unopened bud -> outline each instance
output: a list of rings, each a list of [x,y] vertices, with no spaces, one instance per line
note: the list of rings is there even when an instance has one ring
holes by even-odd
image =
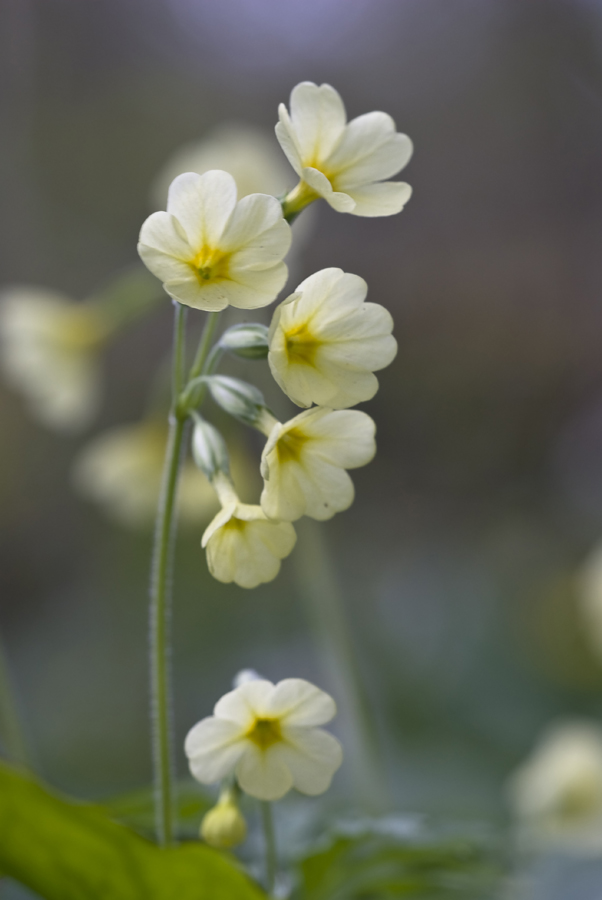
[[[201,824],[200,834],[209,845],[218,849],[230,849],[246,840],[247,830],[246,822],[237,804],[233,791],[229,788],[222,792],[216,805],[204,817]]]
[[[227,330],[221,337],[219,343],[221,348],[246,359],[266,359],[269,351],[268,336],[268,327],[259,323],[249,323],[236,325]]]
[[[265,409],[265,403],[262,393],[254,386],[238,379],[227,376],[215,375],[208,379],[209,389],[214,400],[224,411],[246,424],[256,427],[261,420]]]
[[[195,422],[192,439],[192,449],[193,457],[197,465],[204,473],[211,482],[219,472],[229,474],[229,460],[227,448],[223,438],[217,429],[199,416],[195,414],[194,418]]]

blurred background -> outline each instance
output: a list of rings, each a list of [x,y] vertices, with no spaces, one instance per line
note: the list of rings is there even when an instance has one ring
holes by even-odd
[[[173,152],[229,121],[259,126],[271,138],[278,108],[299,80],[328,81],[342,93],[350,118],[373,109],[387,110],[415,143],[415,156],[402,176],[415,192],[401,216],[371,220],[337,214],[324,204],[315,205],[311,233],[293,259],[289,288],[319,268],[336,265],[367,279],[370,299],[387,307],[395,317],[399,356],[380,376],[381,390],[365,408],[377,420],[379,451],[373,464],[354,473],[356,504],[323,528],[347,611],[362,681],[378,717],[397,809],[441,815],[504,817],[504,782],[551,721],[568,716],[601,718],[602,668],[580,616],[575,575],[602,535],[602,1],[584,0],[229,0],[2,0],[0,7],[0,283],[44,286],[81,300],[134,264],[140,223],[156,207],[152,183]],[[0,383],[0,623],[38,768],[53,785],[82,797],[98,797],[148,784],[147,589],[151,528],[122,528],[72,489],[73,460],[94,434],[141,418],[158,364],[169,352],[172,310],[166,297],[148,317],[123,332],[103,354],[104,388],[100,415],[83,435],[65,438],[37,424],[5,380]],[[272,679],[303,676],[335,692],[337,674],[313,632],[293,553],[274,582],[250,592],[211,580],[199,544],[202,526],[182,528],[178,548],[173,632],[177,746],[183,774],[182,736],[228,688],[235,671],[250,665]],[[274,407],[288,410],[261,362],[257,377]],[[353,778],[343,770],[335,787],[341,798],[354,798]],[[261,444],[235,429],[256,459]],[[229,372],[250,376],[249,366],[229,364]]]

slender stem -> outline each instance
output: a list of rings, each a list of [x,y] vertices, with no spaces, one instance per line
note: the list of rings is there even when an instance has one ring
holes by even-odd
[[[11,761],[25,768],[31,768],[29,754],[20,719],[17,703],[14,696],[8,663],[2,642],[0,640],[0,738],[5,749],[6,754]]]
[[[306,519],[297,523],[298,540],[295,572],[300,591],[306,602],[311,623],[330,675],[343,720],[349,723],[349,755],[358,797],[363,805],[378,813],[386,808],[388,793],[384,768],[377,736],[377,726],[355,657],[353,642],[341,588],[321,523]]]
[[[261,804],[262,824],[264,836],[265,852],[265,866],[266,888],[268,895],[272,896],[274,891],[276,877],[277,863],[276,844],[272,808],[270,802],[262,801]]]
[[[150,603],[150,651],[152,718],[152,737],[155,792],[155,804],[157,840],[163,846],[171,845],[174,838],[173,792],[172,788],[174,770],[172,740],[172,710],[170,656],[170,628],[173,562],[176,531],[176,510],[177,491],[187,422],[186,417],[177,413],[177,401],[184,384],[185,346],[185,309],[176,302],[175,309],[172,382],[173,397],[169,425],[169,433],[156,523],[151,576]],[[216,324],[216,314],[210,314],[206,321],[195,363],[201,371],[209,351]]]
[[[189,381],[200,375],[204,366],[217,325],[220,313],[217,312],[208,313],[195,358],[188,377]]]

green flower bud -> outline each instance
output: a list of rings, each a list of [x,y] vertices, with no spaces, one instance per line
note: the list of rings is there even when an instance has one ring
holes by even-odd
[[[229,475],[229,458],[225,441],[217,429],[195,413],[194,418],[194,427],[192,439],[192,449],[193,457],[197,465],[204,473],[211,482],[218,472],[222,472]]]
[[[262,393],[254,386],[238,379],[227,376],[217,375],[208,377],[208,386],[214,401],[229,414],[248,425],[255,427],[262,421],[266,407]]]
[[[268,338],[268,329],[265,325],[258,323],[236,325],[227,330],[221,337],[219,343],[220,347],[242,358],[255,360],[267,358],[269,349]]]

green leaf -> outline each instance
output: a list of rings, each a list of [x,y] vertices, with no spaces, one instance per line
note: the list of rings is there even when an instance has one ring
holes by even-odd
[[[152,838],[155,830],[154,787],[150,786],[111,798],[102,802],[101,806],[110,817],[126,825],[146,837]],[[199,785],[191,779],[182,779],[175,786],[176,823],[178,837],[182,839],[198,837],[200,823],[203,815],[214,805],[216,799],[203,792]]]
[[[237,867],[235,860],[200,843],[188,843],[175,848],[161,849],[123,826],[111,820],[101,808],[66,800],[51,793],[33,779],[0,763],[0,871],[22,883],[48,900],[186,900],[264,900],[266,895]]]
[[[299,895],[306,900],[390,900],[394,898],[420,898],[428,900],[484,900],[499,882],[501,871],[499,865],[492,860],[490,852],[479,845],[460,840],[451,841],[430,839],[424,834],[402,836],[367,830],[362,833],[334,837],[329,845],[306,857],[301,864],[302,886]]]

